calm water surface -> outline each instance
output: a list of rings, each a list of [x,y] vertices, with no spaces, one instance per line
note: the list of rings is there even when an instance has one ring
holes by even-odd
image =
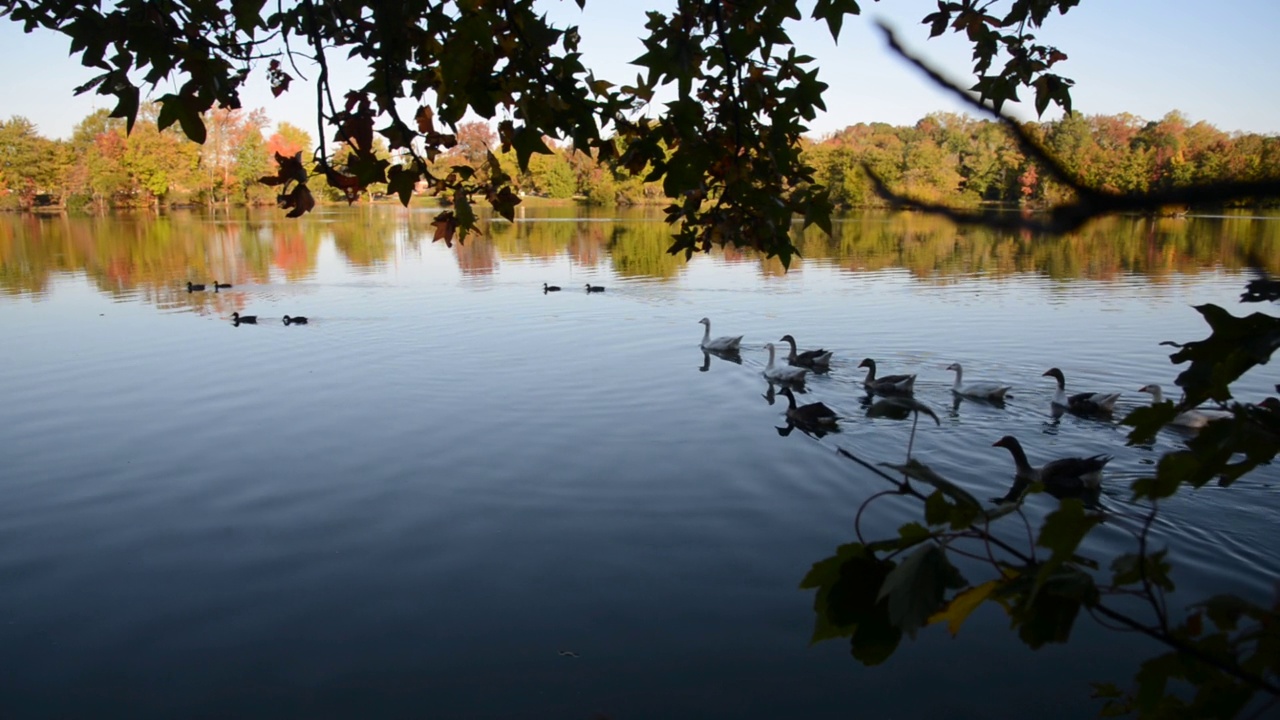
[[[841,447],[874,462],[902,460],[910,425],[865,417],[857,361],[874,356],[884,372],[918,372],[917,397],[938,409],[943,425],[921,427],[914,454],[983,498],[1003,493],[1013,470],[1007,452],[989,445],[1005,433],[1021,437],[1034,463],[1065,454],[1114,453],[1105,505],[1114,515],[1084,549],[1101,555],[1129,547],[1133,513],[1124,486],[1184,438],[1168,432],[1151,448],[1128,448],[1114,424],[1047,417],[1050,365],[1064,369],[1070,389],[1122,391],[1125,409],[1147,399],[1133,390],[1152,381],[1172,387],[1176,372],[1159,340],[1192,340],[1208,334],[1191,305],[1215,301],[1237,312],[1246,252],[1280,264],[1280,222],[1270,218],[1116,219],[1068,239],[1031,238],[957,229],[921,216],[867,216],[839,224],[835,238],[800,237],[805,259],[785,275],[777,263],[730,251],[689,261],[665,255],[666,230],[654,215],[538,210],[454,249],[430,243],[430,212],[362,208],[289,221],[276,214],[89,219],[0,216],[0,637],[0,718],[191,717],[621,718],[1076,717],[1093,714],[1088,681],[1126,681],[1151,647],[1080,618],[1071,644],[1031,653],[1013,638],[998,607],[981,610],[955,639],[932,626],[880,668],[862,668],[839,640],[811,646],[812,594],[796,588],[809,566],[850,540],[858,503],[886,486],[834,452]],[[1206,488],[1169,502],[1157,532],[1173,548],[1182,604],[1225,589],[1268,601],[1280,568],[1273,537],[1280,514],[1276,468],[1265,468],[1228,490]],[[786,334],[837,353],[831,374],[813,379],[801,401],[822,400],[847,417],[840,434],[782,436],[784,402],[768,402],[763,345]],[[1017,395],[1005,408],[951,403],[948,364],[959,360],[970,378],[1009,381]],[[746,334],[741,364],[702,356],[700,317],[718,334]],[[914,509],[883,502],[863,524],[869,535],[891,535]],[[1242,380],[1239,397],[1258,400],[1280,379],[1269,365]],[[186,293],[185,281],[234,283],[224,293]],[[260,315],[260,325],[233,327],[231,312]],[[308,326],[283,327],[283,314],[310,316]],[[601,296],[581,291],[586,282],[609,287]],[[543,281],[567,288],[544,296]]]

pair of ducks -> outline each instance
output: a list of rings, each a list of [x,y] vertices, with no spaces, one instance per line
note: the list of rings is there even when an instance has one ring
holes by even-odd
[[[187,289],[188,293],[200,291],[205,291],[207,286],[204,284],[195,284],[189,281],[187,283]],[[211,285],[215,292],[217,292],[221,289],[229,289],[233,287],[230,283],[220,283],[216,280]]]
[[[594,286],[588,283],[585,286],[587,293],[603,293],[607,289],[603,286]],[[543,290],[545,294],[549,292],[558,292],[562,290],[561,286],[549,285],[544,282]]]
[[[259,317],[255,315],[242,315],[237,312],[232,312],[232,318],[233,322],[236,327],[242,324],[258,324]],[[293,316],[285,315],[282,320],[285,326],[294,325],[304,325],[309,323],[308,317],[302,316]]]

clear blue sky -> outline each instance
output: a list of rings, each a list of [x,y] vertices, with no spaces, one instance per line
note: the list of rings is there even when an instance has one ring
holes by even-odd
[[[1280,133],[1280,44],[1273,36],[1280,27],[1280,0],[1087,0],[1064,16],[1051,16],[1040,38],[1064,50],[1070,59],[1058,66],[1061,73],[1077,81],[1073,94],[1076,108],[1087,114],[1130,113],[1153,120],[1174,109],[1227,130]],[[828,111],[811,126],[815,134],[830,132],[852,123],[880,121],[906,125],[935,110],[959,111],[963,109],[888,52],[870,20],[878,17],[895,26],[910,46],[959,79],[970,79],[969,50],[962,41],[948,38],[929,41],[920,19],[936,7],[934,0],[863,0],[864,17],[847,22],[839,46],[833,44],[823,24],[799,23],[791,31],[802,52],[818,57],[821,78],[831,86],[826,99]],[[72,96],[72,90],[92,75],[67,56],[68,38],[53,33],[22,34],[20,24],[0,19],[0,99],[0,117],[22,115],[32,120],[47,137],[68,137],[77,122],[96,107],[111,107],[111,99],[96,95]],[[600,78],[629,83],[637,72],[628,62],[641,54],[645,10],[674,6],[671,0],[652,2],[589,0],[584,13],[570,0],[546,0],[541,4],[557,23],[580,25],[586,62]],[[281,98],[273,98],[259,76],[244,95],[245,107],[263,107],[274,120],[286,120],[315,133],[313,97],[302,82]],[[335,79],[357,85],[361,78],[356,68],[347,68]],[[1018,114],[1030,118],[1033,112],[1026,108]]]

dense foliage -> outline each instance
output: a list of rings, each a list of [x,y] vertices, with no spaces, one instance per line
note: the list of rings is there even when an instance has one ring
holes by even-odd
[[[215,108],[238,109],[241,87],[252,73],[264,74],[277,94],[287,92],[301,63],[316,81],[318,146],[311,158],[278,156],[279,169],[265,181],[279,188],[278,200],[296,216],[308,211],[316,201],[308,185],[313,170],[349,198],[378,183],[407,203],[420,182],[453,205],[437,217],[437,237],[447,241],[476,227],[472,198],[483,197],[508,218],[519,199],[497,157],[490,157],[485,174],[463,165],[442,174],[430,163],[459,142],[459,125],[469,113],[497,123],[499,140],[524,170],[535,155],[550,154],[545,138],[561,141],[661,185],[676,238],[671,250],[691,252],[730,242],[789,258],[791,219],[828,228],[831,202],[800,154],[801,135],[822,106],[825,89],[811,58],[798,52],[785,28],[808,15],[838,38],[846,18],[861,14],[857,0],[751,0],[679,0],[673,10],[649,12],[638,78],[623,87],[593,75],[582,63],[578,27],[553,28],[530,0],[410,0],[394,3],[341,0],[178,2],[126,0],[106,6],[39,0],[2,0],[0,12],[31,31],[41,27],[68,35],[72,53],[100,73],[79,89],[114,97],[113,115],[132,129],[142,107],[143,91],[171,81],[176,90],[159,96],[156,121],[161,131],[176,124],[197,143],[208,137],[204,114]],[[1054,102],[1070,110],[1069,81],[1051,70],[1066,54],[1038,42],[1033,32],[1054,12],[1068,12],[1079,0],[997,0],[988,3],[940,2],[922,19],[936,36],[952,30],[974,46],[975,91],[997,109],[1024,87],[1033,87],[1038,111]],[[332,87],[329,57],[356,58],[369,69],[367,82],[355,88]],[[329,137],[351,147],[344,168],[333,165]],[[664,88],[675,95],[655,114],[647,107]],[[385,141],[388,153],[380,153],[375,138]]]

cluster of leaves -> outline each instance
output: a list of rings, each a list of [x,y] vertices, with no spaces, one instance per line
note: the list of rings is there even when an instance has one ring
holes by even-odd
[[[670,12],[649,12],[636,83],[620,87],[594,77],[581,63],[578,28],[553,28],[529,0],[410,0],[392,4],[351,0],[281,2],[269,11],[264,0],[225,0],[221,2],[126,0],[106,6],[48,0],[4,0],[0,12],[30,29],[47,28],[70,36],[72,53],[101,73],[80,89],[116,97],[114,112],[133,129],[143,88],[173,80],[178,91],[160,96],[159,126],[177,124],[195,141],[206,138],[202,115],[214,107],[239,108],[239,89],[261,59],[274,93],[287,92],[300,59],[314,63],[320,145],[314,158],[319,174],[348,196],[379,182],[407,203],[417,183],[425,183],[453,204],[437,218],[437,237],[446,241],[475,229],[471,201],[480,196],[509,218],[518,199],[495,157],[483,177],[468,166],[438,175],[429,163],[454,142],[456,129],[467,113],[497,121],[502,148],[513,151],[523,171],[533,155],[550,152],[543,137],[553,138],[658,183],[672,201],[667,218],[679,226],[671,251],[691,253],[729,242],[788,258],[794,252],[788,232],[792,216],[827,229],[832,205],[799,151],[800,137],[822,105],[823,84],[810,58],[797,52],[784,26],[804,18],[797,0],[680,0]],[[928,19],[936,35],[949,27],[974,43],[979,95],[999,107],[1018,86],[1033,85],[1040,98],[1069,107],[1069,82],[1047,71],[1065,55],[1035,43],[1031,33],[1052,11],[1067,12],[1078,0],[1011,0],[983,5],[942,3]],[[295,215],[307,210],[311,193],[295,170],[300,158],[285,156],[288,164],[272,180],[285,188],[280,201]],[[335,51],[369,65],[368,81],[358,88],[333,88],[327,58]],[[856,0],[816,0],[808,14],[838,38],[845,18],[861,13]],[[677,93],[655,120],[644,120],[641,111],[667,85]],[[344,168],[332,166],[324,143],[334,127],[334,139],[352,148]],[[374,136],[384,138],[396,163],[376,153]],[[400,100],[418,106],[410,121],[400,116]],[[1002,71],[990,73],[994,60],[1007,57]]]
[[[1080,0],[1017,0],[1004,12],[996,3],[939,2],[937,11],[927,16],[923,21],[931,26],[931,37],[942,35],[949,27],[956,32],[963,32],[974,45],[975,70],[979,79],[971,89],[990,102],[998,113],[1006,101],[1019,102],[1018,89],[1025,86],[1034,87],[1036,112],[1041,115],[1051,103],[1061,106],[1067,113],[1071,112],[1070,90],[1074,82],[1048,70],[1057,63],[1067,59],[1066,54],[1055,47],[1038,44],[1029,30],[1040,27],[1054,9],[1064,14]],[[1003,54],[1008,58],[998,72],[990,73],[994,61]]]
[[[1141,530],[1134,531],[1135,549],[1112,558],[1108,574],[1100,571],[1099,562],[1078,553],[1082,541],[1104,517],[1079,499],[1066,498],[1040,521],[1036,532],[1020,499],[984,509],[976,499],[914,459],[893,467],[900,479],[873,468],[895,488],[870,497],[858,511],[859,520],[870,504],[889,495],[919,500],[924,521],[902,525],[897,537],[867,543],[855,522],[859,542],[839,547],[835,555],[815,564],[800,586],[816,591],[814,641],[848,636],[854,657],[869,665],[881,663],[895,651],[904,634],[911,637],[926,624],[946,622],[953,635],[977,606],[990,601],[1004,608],[1019,638],[1031,648],[1067,641],[1082,609],[1105,626],[1144,634],[1169,647],[1169,652],[1143,662],[1130,691],[1106,683],[1094,686],[1108,716],[1136,713],[1143,717],[1234,717],[1252,706],[1273,707],[1280,702],[1280,598],[1268,608],[1233,595],[1219,595],[1190,606],[1179,620],[1169,608],[1166,595],[1175,589],[1166,550],[1150,548],[1150,534],[1160,502],[1186,485],[1197,488],[1213,480],[1224,486],[1273,457],[1280,448],[1280,402],[1273,398],[1255,405],[1231,403],[1230,385],[1249,369],[1267,362],[1280,344],[1280,319],[1260,312],[1240,318],[1215,305],[1197,307],[1212,328],[1208,338],[1182,345],[1171,361],[1190,364],[1177,378],[1184,400],[1135,410],[1123,421],[1134,428],[1130,442],[1146,442],[1178,413],[1213,399],[1232,410],[1231,417],[1213,421],[1185,449],[1163,455],[1153,475],[1132,482],[1133,501],[1149,504]],[[1280,298],[1280,283],[1265,277],[1253,281],[1243,299],[1255,302]],[[988,570],[982,582],[968,582],[951,560],[961,556]],[[1140,620],[1130,611],[1134,598],[1150,612]],[[1025,531],[1025,547],[1008,539]],[[1031,494],[1045,489],[1033,484]]]

